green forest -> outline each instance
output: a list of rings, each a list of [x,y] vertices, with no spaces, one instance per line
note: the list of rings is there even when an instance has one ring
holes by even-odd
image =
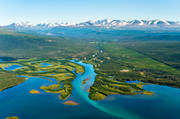
[[[87,62],[94,65],[95,70],[97,74],[95,83],[90,89],[90,98],[96,100],[102,99],[109,95],[114,94],[119,94],[132,95],[136,94],[136,90],[141,91],[141,93],[152,94],[149,92],[143,92],[142,86],[143,84],[129,84],[125,81],[140,81],[146,83],[150,83],[162,85],[166,85],[180,88],[180,59],[179,55],[180,51],[180,42],[177,40],[170,41],[171,39],[162,40],[160,36],[155,40],[151,41],[147,41],[142,38],[138,40],[136,35],[130,39],[122,40],[123,36],[117,40],[112,40],[110,43],[110,40],[96,39],[81,39],[66,37],[58,37],[37,35],[33,35],[22,33],[17,33],[9,31],[1,31],[0,36],[0,54],[1,58],[6,58],[6,60],[10,58],[10,60],[38,58],[46,58],[47,60],[52,59],[57,60],[55,59],[63,58],[67,60],[74,59],[82,60],[83,62]],[[17,78],[16,75],[17,72],[0,71],[1,82],[0,85],[1,90],[6,88],[11,87],[25,81],[25,78]],[[132,40],[134,37],[134,41]]]

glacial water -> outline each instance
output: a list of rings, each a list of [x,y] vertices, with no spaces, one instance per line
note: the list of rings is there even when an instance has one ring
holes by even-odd
[[[45,93],[44,91],[40,89],[40,86],[45,85],[49,85],[56,82],[52,81],[41,78],[30,78],[25,82],[19,85],[0,92],[0,119],[4,119],[5,117],[12,116],[18,116],[22,119],[180,119],[180,89],[165,86],[153,85],[145,85],[143,88],[150,91],[153,91],[155,94],[151,96],[143,95],[137,95],[133,96],[129,95],[114,95],[108,96],[105,100],[97,101],[93,101],[88,98],[88,94],[87,90],[94,82],[96,75],[93,68],[93,65],[80,62],[77,63],[85,67],[85,73],[81,75],[82,74],[77,74],[77,76],[73,82],[73,90],[71,95],[68,100],[73,100],[81,105],[74,106],[64,105],[62,100],[58,99],[58,94],[49,93]],[[33,89],[39,90],[42,94],[30,94],[29,91]],[[86,79],[89,78],[84,86],[82,84],[82,80]]]
[[[52,65],[53,64],[45,63],[41,63],[42,66],[40,67],[47,67]]]
[[[4,70],[11,71],[22,68],[24,66],[16,65],[12,65],[4,68],[6,69]]]

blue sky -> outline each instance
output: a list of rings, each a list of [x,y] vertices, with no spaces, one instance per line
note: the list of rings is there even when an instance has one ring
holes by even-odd
[[[180,0],[0,0],[0,24],[9,24],[13,22],[29,21],[33,23],[54,22],[70,21],[73,22],[80,22],[88,20],[93,20],[109,18],[114,19],[132,20],[133,19],[159,19],[176,20],[174,21],[180,20]]]

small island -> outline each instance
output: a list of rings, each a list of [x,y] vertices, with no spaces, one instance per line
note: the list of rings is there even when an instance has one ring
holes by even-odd
[[[62,104],[69,105],[75,105],[73,106],[78,105],[80,104],[74,101],[70,100],[65,102]]]
[[[29,91],[29,93],[34,94],[40,94],[40,91],[32,89],[33,90]]]
[[[4,119],[20,119],[16,116],[11,116],[13,117],[8,117]]]
[[[83,84],[84,84],[90,79],[88,78],[87,78],[83,80],[82,83]]]

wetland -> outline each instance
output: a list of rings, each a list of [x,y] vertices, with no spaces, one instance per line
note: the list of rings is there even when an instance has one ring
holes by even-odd
[[[8,31],[0,34],[0,109],[0,119],[61,119],[59,118],[68,119],[85,119],[83,118],[92,119],[162,119],[179,119],[180,101],[180,74],[179,65],[180,61],[178,56],[180,51],[179,48],[180,41],[171,41],[167,37],[167,41],[145,41],[145,38],[140,40],[134,34],[131,39],[122,42],[121,39],[125,37],[110,40],[112,41],[103,38],[95,39],[65,38],[59,37],[39,36],[21,33],[17,33]],[[52,42],[48,42],[50,38]]]

